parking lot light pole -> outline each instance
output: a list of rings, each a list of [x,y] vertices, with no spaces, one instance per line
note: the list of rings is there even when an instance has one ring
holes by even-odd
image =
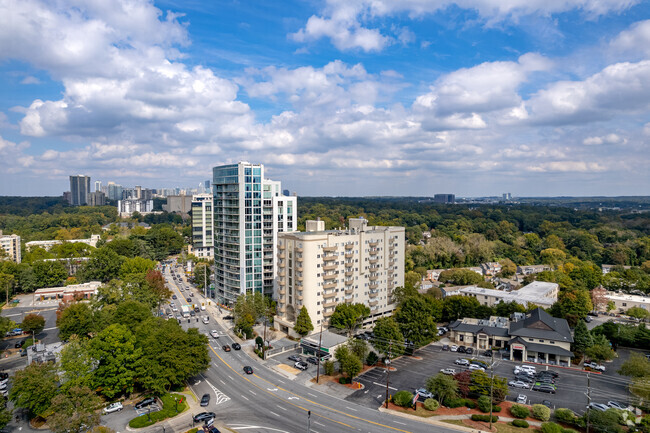
[[[590,389],[590,375],[588,370],[587,375],[587,397],[588,401],[587,410],[586,416],[587,414],[586,427],[586,433],[589,433],[590,429],[590,412],[591,408],[590,406],[591,402]]]
[[[321,352],[322,332],[322,319],[321,321],[321,325],[320,330],[319,341],[317,359],[317,375],[316,382],[318,385],[319,381],[320,366]]]
[[[491,370],[490,379],[491,379],[490,386],[490,412],[489,417],[490,415],[489,427],[490,431],[492,431],[492,427],[493,405],[493,391],[494,373],[493,369],[494,361],[494,355],[492,351],[492,357],[490,365],[490,372]]]
[[[389,340],[389,344],[388,357],[386,361],[384,362],[386,365],[387,376],[386,383],[386,393],[385,406],[386,410],[388,408],[389,388],[389,383],[390,363],[390,356],[391,350],[392,340]]]

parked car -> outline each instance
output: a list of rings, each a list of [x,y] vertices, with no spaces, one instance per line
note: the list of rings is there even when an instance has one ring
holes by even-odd
[[[205,311],[206,309],[205,305],[201,305],[200,309],[201,311]]]
[[[468,354],[473,354],[473,348],[469,347],[465,349],[465,353]]]
[[[493,354],[492,350],[487,350],[482,353],[482,356],[488,357],[492,357],[493,355]]]
[[[601,403],[596,403],[592,402],[586,407],[589,409],[591,409],[599,411],[605,411],[611,408],[605,404]]]
[[[0,372],[0,380],[4,380],[3,381],[8,379],[9,378],[9,374],[5,372]]]
[[[470,364],[468,360],[463,358],[459,358],[461,359],[456,359],[454,362],[455,364],[465,366],[469,366]]]
[[[628,406],[623,404],[616,401],[608,401],[607,404],[610,408],[613,408],[623,410],[627,410],[628,408]]]
[[[232,349],[237,350],[241,350],[241,345],[238,343],[233,343],[232,345]]]
[[[195,423],[201,423],[199,422],[207,421],[216,417],[216,414],[213,412],[203,412],[196,415],[194,415],[193,420]]]
[[[115,402],[108,405],[108,406],[103,409],[103,414],[109,414],[115,412],[121,411],[123,408],[123,406],[121,402]]]
[[[536,391],[544,392],[554,394],[556,393],[556,388],[550,385],[546,384],[535,384],[532,389]]]
[[[537,381],[535,382],[535,386],[540,386],[544,385],[552,387],[553,389],[557,390],[557,386],[555,384],[547,382],[543,382]]]
[[[486,369],[489,367],[487,363],[484,362],[477,359],[472,359],[471,362],[473,364],[475,364],[480,366]]]
[[[419,394],[420,396],[421,397],[425,399],[434,397],[433,393],[430,392],[424,388],[420,388],[415,390],[415,393]]]
[[[462,345],[460,347],[459,345],[457,352],[464,353],[465,353],[466,349],[466,347]]]
[[[521,404],[526,404],[527,402],[527,396],[522,394],[519,394],[516,400],[516,403]]]
[[[584,319],[584,320],[586,323],[590,323],[592,322],[592,318],[590,316],[586,316]]]
[[[515,375],[515,380],[520,381],[527,383],[533,383],[534,381],[532,377],[528,375],[522,374],[518,374],[520,375]]]
[[[194,309],[195,312],[198,313],[200,312],[200,308],[197,306],[195,306]]]
[[[451,368],[443,368],[445,369],[441,369],[440,372],[447,375],[455,375],[456,373],[455,369]]]
[[[453,345],[450,347],[450,351],[452,352],[456,352],[458,351],[458,347],[457,345]]]
[[[448,344],[444,344],[442,347],[442,351],[448,351],[450,350],[450,346]]]
[[[529,387],[529,385],[522,381],[514,380],[509,382],[508,381],[508,385],[512,387],[519,388],[528,389]]]
[[[207,393],[203,395],[200,402],[200,406],[203,407],[208,406],[210,401],[210,394]]]
[[[471,371],[475,371],[477,370],[481,371],[485,371],[485,368],[477,364],[470,364],[469,366],[469,370]]]
[[[300,370],[307,370],[308,366],[309,365],[305,362],[303,361],[299,361],[294,363],[294,367]]]
[[[543,400],[541,404],[549,408],[549,409],[553,409],[553,407],[552,403],[548,400]]]
[[[15,343],[15,348],[23,348],[21,347],[25,344],[25,340],[22,340]]]
[[[196,314],[192,309],[190,312],[190,316],[193,317],[197,316],[196,315]]]
[[[307,358],[306,361],[312,364],[317,365],[319,362],[318,358],[314,356],[311,356]]]
[[[550,376],[554,378],[558,378],[560,374],[555,371],[551,370],[543,370],[538,373],[537,372],[537,376],[542,376],[546,375]]]
[[[153,397],[148,397],[135,404],[135,408],[138,409],[149,406],[155,403],[156,399]]]
[[[231,347],[228,345],[223,345],[222,348],[225,352],[229,352],[231,351]]]
[[[172,299],[176,300],[177,298],[178,297],[174,294],[173,296],[172,294]]]
[[[211,332],[210,330],[210,334],[213,338],[217,339],[219,338],[219,334],[217,330],[212,330]]]
[[[294,354],[289,356],[288,359],[295,362],[299,362],[303,360],[302,359],[300,356]]]
[[[253,374],[253,370],[252,367],[248,366],[244,366],[243,369],[243,371],[247,374]]]
[[[192,299],[188,297],[187,299],[186,299],[188,303],[192,303]]]

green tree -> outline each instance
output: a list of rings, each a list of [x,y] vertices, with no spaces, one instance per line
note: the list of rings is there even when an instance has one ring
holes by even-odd
[[[296,319],[294,327],[294,331],[303,337],[309,334],[314,328],[311,319],[307,310],[303,305]]]
[[[93,386],[100,389],[102,394],[111,399],[120,394],[133,392],[137,366],[142,354],[142,350],[135,347],[136,341],[135,337],[125,325],[113,324],[106,328],[90,341],[90,353],[97,366],[93,373]]]
[[[204,289],[204,283],[207,282],[208,286],[210,285],[212,270],[208,263],[198,263],[194,269],[194,276],[193,280],[195,285],[202,290]]]
[[[93,367],[93,360],[89,353],[89,341],[80,338],[74,335],[61,351],[60,363],[63,382],[62,387],[65,389],[82,386],[89,386]]]
[[[541,251],[540,255],[542,263],[547,264],[551,266],[556,267],[563,263],[566,258],[566,253],[560,249],[552,248],[548,248]]]
[[[448,399],[456,398],[458,394],[458,383],[454,377],[440,373],[436,375],[428,378],[426,384],[426,389],[434,395],[440,403]]]
[[[14,275],[2,272],[0,272],[0,294],[3,298],[7,298],[7,292],[9,299],[5,299],[7,304],[11,298],[12,294],[12,289],[15,283],[15,279]],[[0,248],[1,249],[4,251],[4,249]]]
[[[593,310],[593,306],[589,291],[585,289],[570,289],[568,290],[560,291],[557,302],[551,307],[551,314],[555,317],[565,317],[571,326],[576,326],[578,321],[587,316],[587,313]]]
[[[407,298],[416,296],[420,295],[418,291],[414,286],[410,285],[406,285],[403,287],[399,287],[395,288],[392,292],[392,296],[394,300],[398,305],[403,303]]]
[[[330,325],[338,329],[345,329],[350,337],[353,332],[363,321],[370,313],[370,309],[364,305],[359,303],[351,304],[343,303],[337,305],[330,319]]]
[[[506,378],[495,375],[492,381],[490,378],[484,371],[476,370],[471,373],[471,384],[469,385],[469,389],[474,392],[483,395],[490,395],[490,387],[492,383],[492,398],[494,402],[500,402],[504,400],[508,394],[508,387]]]
[[[399,324],[398,324],[393,317],[382,317],[377,320],[373,329],[374,337],[372,344],[379,353],[392,358],[399,356],[404,353],[404,338],[400,330]]]
[[[127,326],[131,330],[142,322],[151,318],[152,316],[150,306],[146,304],[133,300],[126,300],[118,304],[113,315],[113,322]]]
[[[420,295],[421,296],[407,298],[399,307],[394,315],[396,321],[404,338],[412,342],[417,347],[422,347],[437,338],[437,321],[439,321],[442,315],[442,301],[437,299]]]
[[[360,373],[363,368],[362,360],[355,354],[350,352],[346,358],[341,362],[342,366],[342,370],[346,373],[351,381]]]
[[[640,319],[644,319],[650,317],[650,312],[642,308],[638,307],[633,307],[629,309],[628,309],[626,313],[628,316]]]
[[[351,354],[349,349],[347,345],[341,345],[336,348],[334,353],[334,357],[338,362],[340,371],[343,371],[344,364],[346,360]]]
[[[44,363],[42,364],[32,363],[24,369],[16,371],[11,390],[8,398],[18,407],[28,410],[31,415],[39,415],[44,413],[50,406],[51,400],[57,393],[57,384],[58,380],[55,365],[51,363]]]
[[[405,282],[405,286],[408,286],[416,288],[419,284],[422,278],[422,277],[419,273],[412,271],[407,271],[404,277]]]
[[[36,286],[40,288],[64,286],[63,284],[68,275],[66,268],[60,261],[37,261],[32,266],[34,274]]]
[[[100,415],[95,409],[101,404],[101,400],[89,387],[80,387],[76,386],[71,388],[65,393],[59,394],[52,399],[51,406],[52,415],[48,419],[48,425],[53,432],[58,433],[75,433],[88,430],[99,424]]]
[[[478,273],[468,269],[452,269],[440,273],[439,280],[440,282],[452,284],[457,285],[475,285],[485,281],[482,275]]]
[[[522,313],[526,312],[526,308],[520,304],[515,301],[509,302],[501,302],[494,306],[494,311],[495,315],[502,317],[510,317],[510,315],[517,312]]]
[[[79,272],[83,280],[88,281],[94,280],[106,282],[118,277],[124,258],[120,256],[114,251],[106,247],[102,247],[95,250],[90,256],[88,260]]]
[[[507,259],[504,259],[499,262],[502,268],[500,272],[500,276],[503,277],[507,278],[512,276],[515,275],[517,268],[516,264],[511,260],[506,258]]]
[[[7,407],[7,401],[6,397],[0,395],[0,429],[4,429],[9,422],[11,421],[12,417],[12,410]]]
[[[43,330],[45,326],[45,318],[42,316],[34,313],[30,313],[24,317],[21,327],[25,332],[36,335],[40,334]]]
[[[350,338],[347,343],[350,352],[357,356],[361,360],[365,360],[369,352],[369,348],[365,340],[357,339]]]
[[[629,386],[629,391],[637,397],[646,401],[650,400],[650,376],[646,376],[642,377],[637,377],[633,378]]]
[[[179,253],[184,246],[183,237],[172,228],[166,225],[161,224],[153,226],[150,230],[148,230],[144,238],[153,259],[158,260],[162,260],[170,255]]]
[[[140,257],[133,257],[124,259],[120,267],[119,274],[120,278],[124,278],[125,275],[136,273],[145,274],[149,271],[155,269],[156,263],[152,260]]]
[[[72,335],[76,335],[82,338],[87,338],[96,329],[92,311],[89,304],[80,302],[68,305],[63,311],[57,312],[57,326],[59,329],[59,337],[64,341],[68,340]]]
[[[587,328],[585,323],[583,320],[579,320],[574,329],[574,336],[573,351],[583,355],[587,349],[593,345],[593,339],[591,334]]]
[[[627,360],[623,363],[618,371],[618,373],[625,376],[638,377],[642,377],[646,376],[650,377],[650,362],[645,355],[637,352],[632,352]]]
[[[475,318],[477,317],[477,313],[481,305],[476,298],[464,296],[449,296],[443,299],[442,320],[446,322],[451,322],[460,318],[468,317]]]
[[[0,317],[0,336],[4,336],[11,330],[17,327],[14,321],[7,317],[1,316]]]

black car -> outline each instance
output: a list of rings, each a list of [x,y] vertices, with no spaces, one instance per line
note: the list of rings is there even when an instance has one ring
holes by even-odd
[[[190,311],[190,316],[195,317],[196,315],[197,314],[193,311]]]
[[[465,353],[466,351],[466,347],[464,346],[459,346],[457,350],[458,353]]]
[[[539,384],[541,385],[536,385],[531,388],[535,391],[537,391],[544,392],[554,394],[556,393],[556,390],[552,385],[548,384]]]
[[[238,343],[233,343],[232,345],[232,349],[236,350],[240,350],[241,349],[241,345]]]
[[[187,299],[186,299],[188,303],[191,303],[192,301],[192,299],[188,297]]]
[[[174,294],[173,296],[172,294],[172,299],[176,300],[177,298],[178,297]]]
[[[296,355],[291,355],[287,358],[290,360],[296,362],[302,361],[302,358],[300,356]]]
[[[153,397],[148,397],[135,404],[135,408],[138,409],[149,406],[155,403],[156,399]]]
[[[473,348],[469,347],[467,349],[466,347],[465,353],[468,354],[472,354],[473,352]]]
[[[197,307],[194,307],[194,311],[197,313],[201,312],[200,311],[200,309],[197,305]]]
[[[4,380],[8,378],[9,376],[9,374],[5,372],[0,372],[0,380]]]
[[[228,315],[223,318],[225,320],[234,320],[234,317],[232,315]]]
[[[559,375],[560,374],[555,371],[549,370],[543,370],[538,373],[538,376],[542,376],[546,375],[550,376],[554,378],[558,378]]]
[[[493,352],[491,350],[488,350],[484,351],[482,355],[486,357],[491,357],[493,356]]]
[[[515,375],[515,379],[519,381],[522,381],[528,383],[532,383],[533,381],[533,380],[530,376],[526,375]]]
[[[210,426],[208,430],[208,433],[220,433],[220,432],[216,427],[212,426]]]
[[[544,400],[543,399],[542,404],[550,409],[553,409],[552,403],[548,400]]]
[[[20,348],[25,344],[25,340],[21,340],[21,341],[15,343],[15,348]]]
[[[243,369],[243,371],[247,374],[253,374],[253,370],[252,367],[248,366],[244,366]]]
[[[307,358],[306,361],[312,364],[317,365],[319,362],[318,358],[314,356],[311,356]]]
[[[201,399],[200,406],[205,407],[203,406],[208,406],[210,401],[210,394],[204,394]]]
[[[231,351],[231,347],[229,345],[226,345],[222,346],[222,348],[225,352],[229,352]]]
[[[216,414],[213,412],[203,412],[193,416],[193,420],[196,424],[203,421],[207,421],[216,417]]]
[[[450,348],[448,344],[444,344],[442,347],[442,351],[449,351],[449,347]]]

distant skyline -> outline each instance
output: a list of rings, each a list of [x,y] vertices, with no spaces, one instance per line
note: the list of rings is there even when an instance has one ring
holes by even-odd
[[[259,2],[220,1],[66,0],[0,0],[0,195],[58,195],[69,189],[69,175],[86,174],[94,180],[153,188],[194,187],[210,177],[214,166],[241,161],[265,164],[267,176],[302,196],[429,196],[445,192],[467,197],[490,196],[610,196],[649,195],[650,179],[650,2],[637,0],[346,0]]]

